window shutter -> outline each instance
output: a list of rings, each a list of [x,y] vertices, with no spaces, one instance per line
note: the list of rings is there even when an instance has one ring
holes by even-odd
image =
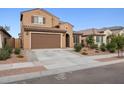
[[[31,17],[31,22],[34,23],[34,16]]]
[[[43,17],[43,23],[44,25],[46,20],[45,17]]]

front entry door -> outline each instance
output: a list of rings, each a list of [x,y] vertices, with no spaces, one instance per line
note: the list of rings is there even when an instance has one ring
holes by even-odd
[[[69,34],[66,34],[66,47],[70,47],[70,39]]]

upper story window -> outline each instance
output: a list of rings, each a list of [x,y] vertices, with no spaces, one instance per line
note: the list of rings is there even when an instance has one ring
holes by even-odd
[[[40,16],[32,16],[32,23],[35,24],[45,24],[45,20],[46,21],[44,17]]]

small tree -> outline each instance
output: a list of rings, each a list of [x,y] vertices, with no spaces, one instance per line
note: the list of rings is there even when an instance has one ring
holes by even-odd
[[[111,43],[107,43],[106,47],[109,52],[114,53],[116,51],[117,47],[116,43],[114,42],[109,42]]]
[[[90,47],[94,44],[94,40],[93,35],[91,35],[87,37],[86,40],[88,47]]]
[[[117,43],[116,44],[118,52],[118,57],[122,57],[123,56],[124,44],[124,36],[122,35],[116,35],[118,36],[114,36],[111,38],[111,42]]]

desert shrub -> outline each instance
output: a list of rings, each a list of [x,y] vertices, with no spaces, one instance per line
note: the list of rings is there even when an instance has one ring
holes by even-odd
[[[14,53],[16,54],[20,54],[21,53],[21,49],[19,48],[15,48]]]
[[[97,49],[98,47],[98,45],[96,44],[91,44],[90,47],[92,49]]]
[[[75,44],[74,47],[75,51],[78,52],[82,49],[82,45],[80,44]]]
[[[83,55],[87,55],[89,54],[85,51],[83,51],[82,53]]]
[[[100,50],[104,52],[106,51],[106,45],[104,43],[100,45]]]
[[[0,51],[0,60],[5,60],[9,58],[10,56],[10,54],[8,50],[2,49]]]
[[[3,49],[7,51],[11,54],[13,50],[13,48],[8,45],[5,45]]]
[[[83,49],[83,51],[87,51],[87,49]]]

